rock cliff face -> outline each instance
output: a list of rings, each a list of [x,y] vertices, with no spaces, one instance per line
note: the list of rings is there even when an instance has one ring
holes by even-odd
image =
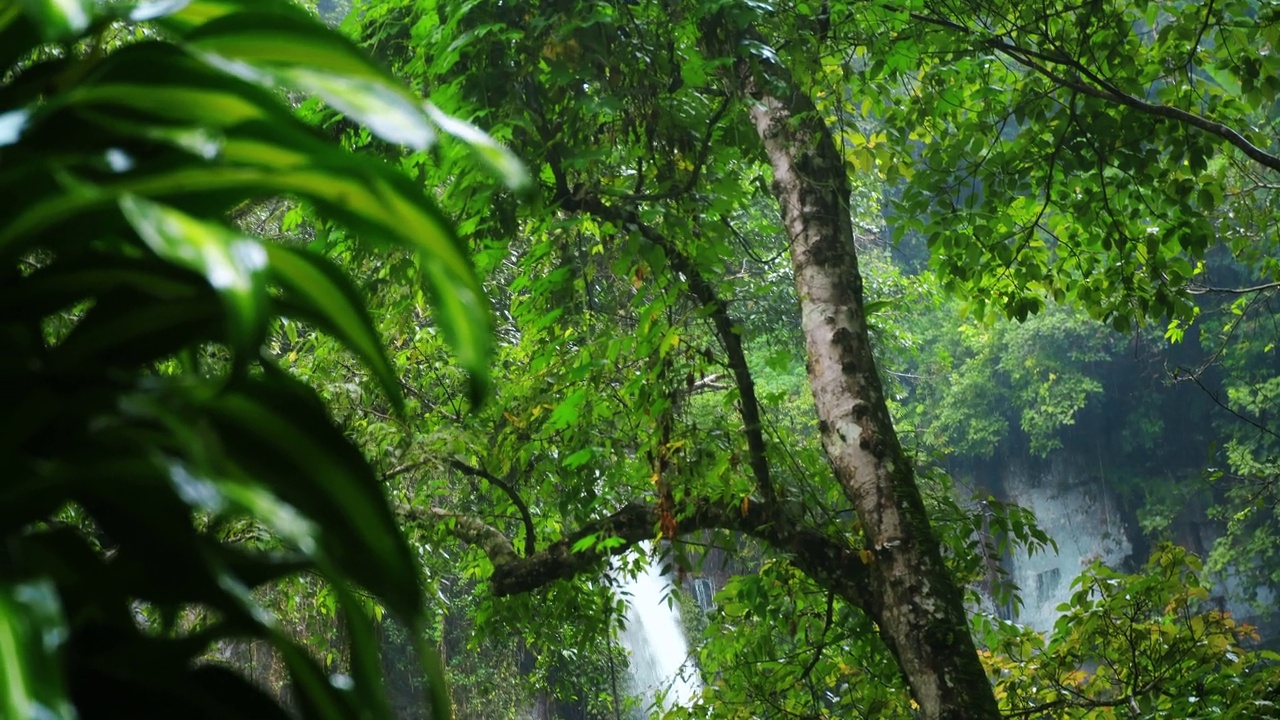
[[[1131,526],[1112,491],[1108,488],[1105,475],[1095,470],[1089,473],[1068,457],[1058,457],[1037,467],[1022,463],[1007,463],[995,470],[997,477],[974,478],[1004,501],[1015,503],[1034,512],[1041,528],[1059,545],[1056,553],[1050,548],[1031,557],[1024,551],[1011,553],[1003,560],[1011,579],[1021,589],[1022,607],[1016,619],[1040,631],[1048,631],[1058,617],[1057,606],[1069,600],[1073,581],[1087,565],[1097,559],[1118,569],[1128,569],[1134,552]]]
[[[1058,617],[1057,606],[1070,600],[1073,582],[1087,565],[1097,560],[1122,571],[1134,571],[1145,561],[1149,545],[1136,524],[1136,508],[1125,503],[1118,491],[1118,477],[1110,476],[1096,458],[1085,460],[1070,453],[1057,453],[1046,461],[1032,464],[1018,459],[993,462],[983,468],[955,472],[958,478],[1007,502],[1012,502],[1033,511],[1041,528],[1059,544],[1056,554],[1052,549],[1029,557],[1024,549],[1005,556],[1003,565],[1019,588],[1023,603],[1016,620],[1039,631],[1049,631]],[[1280,618],[1261,615],[1256,605],[1246,601],[1237,583],[1229,576],[1209,578],[1215,588],[1214,601],[1241,620],[1259,627],[1265,638],[1280,638]],[[1169,538],[1204,557],[1219,533],[1201,508],[1187,508],[1169,529]],[[1275,599],[1265,591],[1257,600],[1264,607]],[[1011,608],[997,608],[1006,618],[1011,616]]]

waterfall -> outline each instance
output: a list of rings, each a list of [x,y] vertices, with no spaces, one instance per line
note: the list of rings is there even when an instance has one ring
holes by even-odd
[[[696,668],[690,657],[678,606],[668,602],[668,596],[672,591],[672,585],[655,563],[650,563],[634,578],[624,580],[618,593],[626,600],[628,608],[620,641],[630,655],[629,676],[632,691],[642,700],[644,710],[640,717],[648,717],[649,710],[691,705],[701,688]]]
[[[1051,630],[1059,615],[1057,606],[1071,599],[1072,584],[1089,563],[1099,559],[1113,568],[1123,569],[1133,551],[1124,523],[1114,517],[1111,509],[1115,504],[1104,482],[1093,475],[1064,461],[1056,461],[1040,472],[1033,473],[1024,468],[1010,468],[1002,479],[1009,500],[1034,512],[1041,528],[1057,542],[1058,552],[1048,549],[1031,558],[1023,551],[1014,552],[1006,561],[1012,580],[1020,587],[1023,606],[1018,621],[1042,633]]]
[[[1010,461],[996,469],[997,486],[1001,488],[1002,499],[1017,504],[1035,513],[1039,527],[1057,542],[1058,552],[1047,549],[1030,558],[1023,549],[1016,550],[1003,560],[1010,579],[1019,587],[1023,605],[1016,621],[1039,632],[1051,632],[1059,616],[1058,606],[1071,600],[1074,580],[1096,559],[1117,570],[1129,571],[1145,563],[1146,557],[1135,557],[1128,528],[1102,462],[1094,472],[1092,462],[1061,452],[1037,467]],[[1280,621],[1270,620],[1258,609],[1273,607],[1277,596],[1264,588],[1255,595],[1243,592],[1238,574],[1229,569],[1223,573],[1206,573],[1203,577],[1213,589],[1211,601],[1232,614],[1237,620],[1264,628],[1263,637],[1280,637]],[[1182,529],[1172,528],[1173,535],[1183,544],[1202,553],[1214,543],[1216,531],[1202,523],[1187,523]],[[988,598],[984,611],[998,611]]]

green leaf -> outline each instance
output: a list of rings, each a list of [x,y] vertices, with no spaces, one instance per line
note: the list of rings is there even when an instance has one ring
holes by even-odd
[[[480,160],[493,170],[512,191],[523,192],[532,189],[532,180],[525,166],[511,151],[474,125],[444,113],[432,103],[426,102],[424,106],[429,116],[442,131],[466,143]]]
[[[342,606],[350,643],[350,670],[355,681],[354,691],[361,706],[375,717],[392,717],[385,690],[379,642],[370,619],[364,612],[359,599],[352,591],[338,583],[335,588]]]
[[[226,127],[257,119],[288,123],[292,118],[272,94],[208,66],[180,48],[158,42],[141,42],[114,53],[100,64],[84,83],[55,98],[49,109],[82,108],[101,105],[115,109],[115,117],[103,118],[108,129],[118,120],[131,120],[130,113],[120,117],[119,109],[126,108],[141,114],[148,122],[157,119],[190,123],[201,126]],[[295,119],[291,126],[302,127]]]
[[[0,584],[0,667],[4,668],[3,678],[0,682],[0,716],[7,718],[39,718],[53,720],[74,720],[76,715],[67,698],[58,653],[68,633],[54,586],[48,580],[15,584],[9,583]]]
[[[56,372],[100,372],[104,367],[138,365],[156,361],[202,340],[212,340],[218,336],[214,329],[221,315],[212,297],[160,302],[132,292],[117,292],[99,300],[68,336],[50,355],[50,369]]]
[[[597,534],[593,533],[584,536],[573,543],[571,547],[571,553],[580,553],[591,549],[597,544],[598,538]]]
[[[881,300],[879,301],[872,301],[864,303],[864,316],[869,317],[886,309],[893,306],[893,301],[889,300]]]
[[[437,310],[437,320],[463,366],[473,376],[473,398],[481,396],[486,385],[491,342],[488,303],[466,255],[448,222],[417,187],[387,167],[373,164],[342,163],[335,168],[305,167],[286,171],[224,166],[194,166],[124,178],[111,187],[59,195],[27,208],[0,231],[0,252],[15,252],[39,232],[104,206],[118,192],[181,203],[188,197],[232,191],[264,195],[290,192],[311,199],[319,209],[368,237],[419,250],[418,263],[427,278]]]
[[[338,687],[321,669],[306,651],[280,633],[276,633],[274,644],[283,658],[295,685],[300,690],[298,694],[304,718],[322,720],[349,720],[363,715],[349,690]]]
[[[488,302],[482,290],[461,284],[451,257],[424,251],[417,255],[418,266],[428,277],[432,300],[437,310],[436,317],[447,341],[457,354],[459,363],[468,370],[471,380],[470,399],[473,404],[479,404],[488,393],[488,363],[492,339]]]
[[[372,369],[389,399],[401,410],[403,401],[399,379],[386,354],[384,344],[375,329],[361,298],[346,276],[325,259],[303,250],[296,250],[280,245],[267,245],[268,267],[272,277],[286,292],[286,301],[302,310],[306,317],[337,337]]]
[[[567,469],[575,469],[585,464],[591,460],[595,454],[595,449],[589,447],[577,451],[566,457],[562,464]]]
[[[253,482],[207,477],[198,469],[176,460],[170,460],[168,475],[177,495],[194,509],[209,513],[216,518],[237,514],[249,517],[260,523],[277,537],[307,556],[316,557],[320,532],[317,525],[267,489]]]
[[[75,39],[87,30],[94,18],[95,3],[91,0],[23,0],[22,3],[30,20],[46,41],[67,41]]]
[[[553,411],[550,420],[549,427],[553,430],[560,430],[578,423],[581,410],[587,399],[588,392],[586,388],[580,388],[563,400]]]
[[[18,559],[18,570],[30,574],[40,574],[57,586],[64,615],[73,617],[87,606],[95,606],[100,624],[132,624],[127,607],[114,583],[108,582],[100,552],[92,548],[82,532],[69,526],[54,529],[27,533],[13,541],[12,556]],[[77,592],[90,588],[98,590],[94,595]]]
[[[434,131],[416,98],[391,74],[377,67],[351,42],[309,18],[275,13],[234,13],[209,22],[186,36],[187,44],[212,65],[244,79],[271,88],[284,86],[320,97],[336,109],[368,127],[374,134],[388,141],[422,150],[434,141]]]
[[[289,0],[147,0],[137,3],[130,13],[131,20],[137,21],[160,18],[162,27],[181,33],[188,32],[205,24],[235,13],[258,13],[269,12],[310,18],[314,23],[314,18],[306,14],[298,4]]]
[[[84,714],[283,718],[278,701],[235,674],[203,662],[214,641],[266,639],[289,666],[296,717],[342,719],[388,715],[377,640],[353,586],[363,584],[414,625],[437,718],[450,714],[440,664],[425,645],[417,560],[401,537],[369,464],[327,417],[316,396],[263,360],[263,371],[222,377],[222,354],[207,343],[231,343],[240,357],[251,355],[279,307],[297,308],[353,348],[398,403],[397,378],[358,294],[340,272],[323,260],[246,237],[224,224],[227,214],[265,197],[292,196],[347,226],[350,235],[387,244],[419,259],[439,307],[437,320],[476,376],[483,377],[489,344],[487,308],[465,247],[420,185],[378,160],[350,155],[296,118],[278,95],[282,84],[316,93],[389,139],[425,147],[434,128],[417,98],[345,39],[325,29],[291,0],[0,0],[0,150],[5,222],[0,227],[0,369],[4,369],[3,439],[0,515],[7,519],[0,565],[7,577],[45,577],[48,614],[0,583],[0,716],[62,718],[76,715],[58,685],[60,665],[74,669],[75,698]],[[330,677],[283,631],[251,590],[302,569],[330,577],[348,615],[353,689]],[[300,552],[268,556],[218,544],[227,520],[244,518]],[[60,628],[62,615],[73,620],[66,649],[32,643],[33,630]],[[196,605],[218,618],[209,626],[183,612]],[[57,517],[57,530],[36,526]]]
[[[123,288],[130,289],[163,300],[184,300],[199,295],[204,286],[200,276],[151,257],[125,258],[115,255],[91,253],[52,263],[0,291],[0,318],[21,316],[25,313],[47,315],[66,308],[76,302]]]
[[[229,333],[233,344],[242,355],[254,355],[266,330],[266,289],[263,272],[269,255],[260,242],[216,224],[205,222],[162,205],[131,195],[124,195],[119,202],[122,211],[142,240],[160,257],[200,273],[223,301],[229,323]]]
[[[40,44],[37,30],[18,4],[10,2],[0,6],[0,67],[11,68],[16,61]],[[0,102],[0,109],[5,108],[4,104]]]
[[[232,459],[251,477],[258,479],[283,500],[326,530],[320,537],[321,550],[342,572],[386,600],[388,607],[404,617],[414,616],[422,606],[414,560],[397,527],[379,483],[362,456],[330,422],[322,405],[310,390],[280,373],[269,379],[248,379],[207,403],[205,409]]]
[[[222,163],[147,164],[98,186],[72,182],[75,192],[40,194],[0,231],[0,253],[17,253],[53,227],[98,227],[102,211],[124,193],[164,202],[188,214],[225,211],[235,199],[293,193],[311,200],[321,212],[343,223],[363,236],[420,252],[420,265],[436,305],[439,326],[473,379],[473,397],[482,397],[486,387],[491,338],[488,306],[465,250],[448,222],[420,188],[387,165],[347,155],[323,144],[302,124],[275,106],[279,104],[245,84],[194,66],[184,54],[152,44],[143,43],[116,53],[91,86],[73,92],[61,105],[66,108],[94,105],[129,108],[149,123],[194,122],[201,117],[232,118],[222,125],[225,135],[220,150]],[[122,79],[150,78],[141,84]]]

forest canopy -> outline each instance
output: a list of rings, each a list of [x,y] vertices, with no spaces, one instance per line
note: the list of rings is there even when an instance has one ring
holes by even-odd
[[[178,712],[195,717],[529,717],[615,718],[633,712],[712,718],[1280,717],[1280,660],[1212,587],[1216,581],[1264,604],[1280,580],[1275,296],[1280,285],[1275,229],[1280,18],[1269,3],[764,2],[729,0],[465,2],[451,0],[74,2],[0,0],[0,171],[6,222],[0,230],[0,467],[0,649],[3,716],[66,718]],[[1136,553],[1124,568],[1085,558],[1052,628],[1020,626],[1009,557],[1058,551],[1033,514],[974,478],[1084,456],[1111,478]],[[618,683],[629,661],[616,640],[628,608],[618,589],[650,562],[670,571],[700,689],[684,706],[646,708]],[[686,578],[719,577],[709,609],[693,601]]]

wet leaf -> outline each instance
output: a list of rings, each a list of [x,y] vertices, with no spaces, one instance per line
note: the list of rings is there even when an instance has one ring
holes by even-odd
[[[532,186],[532,180],[524,164],[508,148],[497,142],[490,136],[472,124],[446,114],[434,105],[428,102],[425,106],[428,115],[442,131],[464,142],[490,169],[494,171],[511,190],[521,192],[529,190]]]
[[[187,36],[187,44],[214,66],[246,80],[272,88],[284,86],[320,97],[336,109],[368,127],[371,132],[390,142],[407,145],[419,150],[427,148],[434,140],[434,131],[417,101],[391,74],[377,67],[351,42],[305,18],[279,13],[236,13],[205,24]]]
[[[266,297],[265,272],[267,252],[260,242],[216,224],[203,221],[159,204],[131,195],[124,195],[119,201],[122,212],[146,244],[161,258],[200,273],[222,300],[229,321],[231,342],[242,355],[254,355],[266,328]]]
[[[319,400],[303,386],[282,375],[273,375],[271,380],[247,380],[209,403],[205,409],[232,459],[249,476],[258,479],[279,498],[325,529],[319,539],[321,549],[341,572],[383,598],[391,609],[406,618],[418,613],[421,603],[414,561],[389,509],[380,485],[364,459],[329,420]]]
[[[67,41],[75,38],[88,28],[94,17],[95,3],[91,0],[22,0],[22,5],[33,24],[46,41]]]

